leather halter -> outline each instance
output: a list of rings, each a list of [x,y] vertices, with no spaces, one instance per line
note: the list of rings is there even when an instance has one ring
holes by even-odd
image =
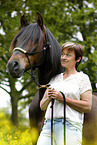
[[[30,65],[31,71],[32,72],[27,74],[31,75],[31,78],[35,81],[36,85],[40,88],[46,88],[49,86],[47,85],[40,85],[38,81],[37,82],[36,77],[33,72],[33,68],[32,68],[30,60],[28,56],[29,55],[34,55],[38,53],[43,52],[44,54],[44,50],[45,52],[47,48],[52,47],[48,45],[50,44],[48,43],[46,43],[43,49],[39,51],[33,52],[35,51],[29,52],[28,52],[25,50],[19,47],[14,48],[13,51],[19,51],[25,54],[27,58]]]

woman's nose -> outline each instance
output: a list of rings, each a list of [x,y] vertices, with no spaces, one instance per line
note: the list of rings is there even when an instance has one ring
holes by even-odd
[[[64,54],[65,55],[61,55],[61,59],[67,59],[66,55]]]

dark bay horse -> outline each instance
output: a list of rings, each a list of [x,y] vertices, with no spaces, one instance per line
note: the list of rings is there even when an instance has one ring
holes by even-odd
[[[21,18],[21,24],[22,28],[14,38],[11,43],[10,50],[13,50],[14,48],[14,51],[10,59],[7,64],[7,68],[10,75],[14,78],[20,78],[23,73],[31,68],[32,70],[36,68],[38,68],[38,80],[40,85],[44,85],[49,83],[50,79],[56,75],[62,72],[63,68],[61,66],[60,59],[61,51],[61,47],[58,42],[51,33],[48,29],[47,30],[43,24],[43,20],[38,11],[37,13],[37,23],[31,24],[30,25],[24,16],[24,14]],[[39,105],[41,99],[42,99],[45,89],[46,88],[41,88],[43,89],[39,89],[32,102],[30,105],[29,110],[30,124],[31,128],[37,128],[40,133],[43,124],[45,112],[41,111]],[[27,51],[27,53],[25,56],[25,52],[23,51]]]
[[[14,38],[11,43],[10,50],[14,50],[12,55],[7,64],[7,68],[9,73],[13,78],[17,78],[21,77],[23,73],[30,69],[32,70],[32,74],[35,68],[38,68],[38,80],[40,85],[43,85],[48,84],[51,78],[60,73],[63,72],[63,67],[62,69],[60,61],[61,51],[61,47],[57,41],[48,29],[47,30],[43,24],[43,20],[39,12],[37,12],[37,23],[31,24],[29,24],[27,20],[24,16],[24,14],[21,18],[21,24],[22,28],[21,29]],[[39,106],[40,101],[42,98],[45,91],[45,88],[41,88],[37,93],[34,98],[31,104],[30,103],[29,111],[30,125],[32,129],[32,133],[33,132],[33,128],[37,128],[38,132],[39,133],[40,133],[43,125],[45,112],[41,111],[40,107]],[[88,124],[91,117],[94,114],[94,116],[95,116],[94,112],[92,110],[89,115],[89,113],[85,115],[85,120],[86,124],[84,126],[84,135],[88,140],[88,135],[86,135],[87,129],[90,124]],[[96,110],[95,113],[97,110],[97,109],[96,105],[92,105],[95,106]],[[97,101],[95,102],[94,100],[94,103],[97,103]],[[37,140],[36,141],[34,144],[36,144]],[[89,122],[92,123],[92,121]],[[92,127],[90,130],[92,129],[93,131]],[[90,135],[91,131],[89,134]],[[93,110],[93,106],[92,109]]]

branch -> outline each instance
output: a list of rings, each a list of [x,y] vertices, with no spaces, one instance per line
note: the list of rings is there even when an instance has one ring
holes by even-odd
[[[9,86],[9,84],[1,83],[0,84],[5,86]]]
[[[30,93],[24,96],[20,97],[19,98],[18,100],[24,99],[32,97],[32,94],[34,93]]]
[[[10,95],[10,92],[9,92],[4,88],[0,86],[0,88],[4,90],[5,91]]]
[[[9,81],[5,79],[7,78],[5,78],[1,80],[3,80],[3,81],[8,83]]]
[[[20,95],[26,88],[27,87],[32,83],[32,80],[30,81],[24,85],[20,91],[19,90]]]

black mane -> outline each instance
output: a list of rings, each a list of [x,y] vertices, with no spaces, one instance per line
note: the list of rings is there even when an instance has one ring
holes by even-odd
[[[28,43],[30,39],[33,44],[33,41],[36,42],[34,41],[38,42],[38,41],[42,42],[43,38],[42,33],[40,30],[40,28],[38,24],[36,23],[32,23],[34,24],[30,24],[22,28],[14,38],[12,42],[10,48],[11,46],[11,50],[12,49],[17,46],[22,48],[26,48],[27,43],[28,45]]]
[[[61,54],[61,47],[57,40],[55,38],[49,30],[50,29],[46,29],[45,32],[46,40],[49,45],[49,47],[46,51],[46,54],[45,63],[42,68],[42,72],[45,72],[43,73],[44,75],[44,80],[45,78],[44,82],[47,83],[51,80],[50,79],[58,74],[61,74],[59,73],[63,72],[63,68],[62,68],[60,60]]]

